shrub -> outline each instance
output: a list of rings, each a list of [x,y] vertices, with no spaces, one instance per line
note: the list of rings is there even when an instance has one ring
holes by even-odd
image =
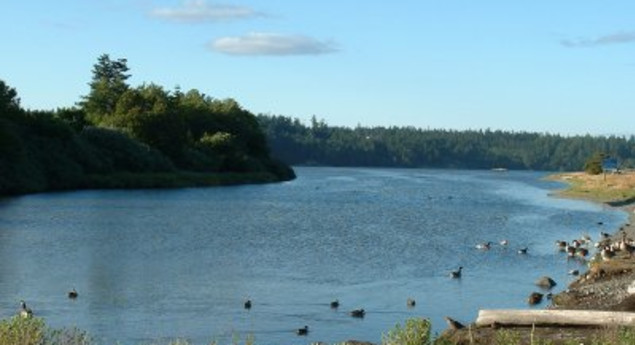
[[[398,324],[386,334],[382,335],[382,345],[427,345],[431,344],[431,324],[428,319],[412,318],[413,319],[408,319],[403,327]]]

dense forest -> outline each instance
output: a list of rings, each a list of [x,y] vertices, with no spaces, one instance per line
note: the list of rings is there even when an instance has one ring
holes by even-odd
[[[268,139],[272,154],[286,163],[294,165],[318,165],[341,166],[483,169],[501,168],[512,169],[554,171],[573,171],[584,170],[586,162],[595,157],[612,157],[617,159],[621,168],[635,167],[635,137],[572,136],[568,137],[552,134],[482,130],[476,131],[426,130],[410,127],[359,127],[354,128],[332,127],[313,117],[309,125],[305,125],[298,119],[283,116],[261,115],[257,117]]]
[[[294,171],[290,167],[270,157],[266,139],[255,116],[244,109],[233,99],[218,100],[192,89],[184,93],[180,90],[168,91],[160,86],[151,83],[132,88],[126,81],[129,77],[126,59],[113,60],[104,53],[94,66],[89,95],[82,96],[76,107],[44,111],[25,110],[21,106],[17,91],[0,79],[0,195],[19,194],[55,190],[90,188],[144,188],[282,181],[294,178]]]

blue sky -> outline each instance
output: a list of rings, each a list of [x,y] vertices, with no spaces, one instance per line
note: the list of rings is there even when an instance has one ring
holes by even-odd
[[[0,79],[17,89],[24,107],[40,110],[72,105],[87,93],[93,65],[100,54],[107,53],[113,58],[127,58],[134,86],[151,81],[170,89],[179,86],[185,90],[195,88],[216,98],[233,98],[251,112],[296,117],[306,122],[312,115],[336,126],[407,126],[450,129],[495,129],[566,134],[632,135],[635,127],[635,1],[555,0],[512,1],[474,0],[316,1],[286,0],[207,0],[19,0],[0,4],[0,30],[4,33],[0,59]]]

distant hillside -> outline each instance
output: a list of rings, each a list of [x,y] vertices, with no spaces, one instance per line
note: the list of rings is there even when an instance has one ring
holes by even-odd
[[[28,111],[21,108],[17,92],[0,79],[0,195],[20,194],[46,191],[85,188],[148,188],[269,182],[287,180],[296,177],[289,166],[271,158],[264,135],[255,116],[230,99],[216,100],[195,90],[170,92],[155,84],[144,85],[134,88],[124,83],[128,77],[125,58],[114,61],[103,54],[94,68],[90,94],[83,97],[78,107],[45,111]]]
[[[585,163],[589,158],[598,153],[617,158],[622,167],[635,167],[635,138],[582,136],[568,137],[553,134],[483,130],[477,131],[427,130],[410,127],[358,127],[354,128],[332,127],[313,118],[310,125],[305,125],[297,119],[281,116],[259,115],[258,119],[267,139],[273,155],[288,164],[297,165],[353,166],[376,167],[404,167],[478,169],[506,168],[510,169],[556,171],[574,171],[583,170]]]

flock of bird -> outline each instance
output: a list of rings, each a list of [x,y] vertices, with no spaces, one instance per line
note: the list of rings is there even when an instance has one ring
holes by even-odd
[[[620,239],[613,239],[611,235],[605,232],[601,232],[598,240],[594,242],[589,235],[583,235],[578,239],[574,239],[570,241],[557,240],[555,243],[557,250],[566,253],[568,258],[576,258],[582,260],[586,260],[591,254],[591,249],[594,248],[598,251],[590,260],[600,260],[607,261],[611,260],[620,253],[622,253],[631,259],[635,250],[635,241],[627,237],[623,226],[620,230],[620,236],[615,236]],[[551,300],[552,294],[550,293],[545,294],[538,292],[532,292],[527,299],[527,304],[534,305],[540,303],[544,297]],[[445,319],[451,329],[459,329],[464,327],[461,323],[446,316]],[[490,250],[495,243],[489,241],[477,244],[475,248],[479,250]],[[449,272],[449,277],[456,279],[461,278],[463,267]],[[569,275],[576,276],[580,274],[579,269],[573,269],[567,272]],[[524,247],[517,250],[517,254],[528,254],[528,248]],[[509,240],[502,240],[499,245],[506,248],[509,244]],[[555,283],[550,278],[546,277],[551,283],[547,288],[551,288]],[[597,225],[602,225],[602,222],[598,222]],[[630,226],[630,224],[625,224],[625,226]]]
[[[366,311],[363,309],[354,309],[349,312],[350,317],[360,318],[364,318]],[[308,335],[309,331],[309,326],[305,325],[304,327],[296,329],[295,332],[298,335]],[[243,305],[244,309],[250,310],[252,308],[253,304],[251,299],[246,299]],[[339,300],[336,299],[330,302],[330,308],[335,309],[339,308],[340,304]],[[408,307],[414,307],[416,303],[414,299],[408,298],[406,303]]]

